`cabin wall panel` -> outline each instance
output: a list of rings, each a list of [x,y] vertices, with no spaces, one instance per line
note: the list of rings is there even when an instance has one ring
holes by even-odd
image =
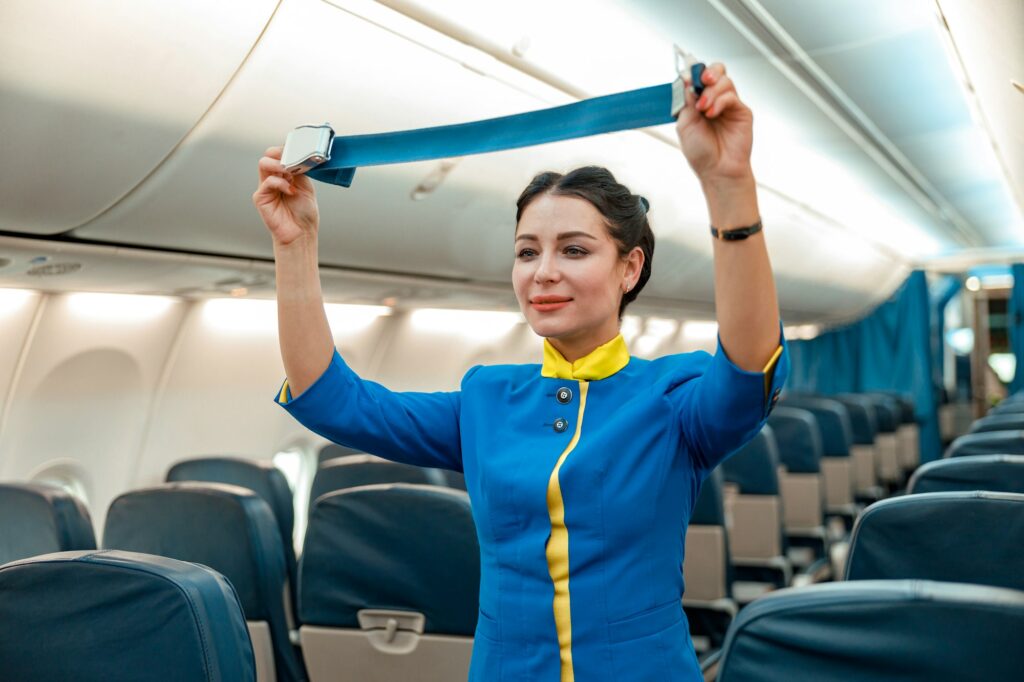
[[[38,323],[37,330],[25,352],[24,365],[15,385],[10,390],[11,401],[4,430],[0,435],[0,479],[25,480],[57,463],[82,474],[81,484],[97,530],[102,528],[106,511],[113,498],[128,487],[142,440],[147,414],[174,330],[178,327],[184,307],[180,302],[167,301],[152,314],[111,319],[114,308],[76,306],[76,295],[50,295]]]
[[[33,319],[44,300],[44,295],[33,292],[0,289],[0,435],[5,429],[5,414],[8,407],[7,398],[11,391],[18,364],[22,355],[31,327]],[[3,452],[0,450],[0,471],[2,471]]]

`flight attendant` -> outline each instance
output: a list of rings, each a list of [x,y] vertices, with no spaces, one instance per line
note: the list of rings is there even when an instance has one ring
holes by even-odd
[[[710,471],[762,428],[788,371],[774,284],[761,226],[751,160],[752,118],[721,63],[705,69],[700,99],[691,92],[676,125],[683,152],[702,185],[712,225],[719,345],[716,353],[675,354],[651,361],[631,357],[619,329],[622,313],[650,278],[654,243],[645,200],[615,181],[607,170],[594,167],[537,175],[518,199],[512,286],[529,326],[545,340],[541,364],[472,367],[462,379],[460,392],[394,392],[357,376],[336,352],[323,305],[317,258],[318,212],[311,180],[284,172],[280,147],[271,148],[259,162],[260,186],[252,198],[272,235],[276,260],[280,342],[287,378],[276,400],[308,428],[334,441],[399,462],[464,471],[481,548],[480,609],[470,673],[473,682],[579,682],[701,679],[681,604],[685,531],[701,484]]]

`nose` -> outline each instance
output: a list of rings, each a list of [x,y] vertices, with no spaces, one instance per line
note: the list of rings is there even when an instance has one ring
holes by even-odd
[[[561,276],[557,261],[552,254],[548,252],[541,255],[534,277],[535,283],[556,282],[560,280]]]

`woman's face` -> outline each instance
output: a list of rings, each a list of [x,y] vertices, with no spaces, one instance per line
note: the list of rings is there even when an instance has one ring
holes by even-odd
[[[599,211],[589,202],[578,197],[544,194],[534,199],[523,212],[516,231],[513,285],[521,309],[534,332],[546,338],[584,344],[588,341],[598,344],[608,341],[618,333],[618,311],[624,286],[634,287],[643,261],[643,251],[637,246],[626,259],[621,257]]]

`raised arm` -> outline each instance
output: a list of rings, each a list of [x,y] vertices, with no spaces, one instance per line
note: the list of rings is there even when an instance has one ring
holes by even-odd
[[[327,368],[335,351],[333,339],[325,313],[318,266],[318,238],[319,216],[313,184],[309,178],[286,173],[280,161],[283,147],[271,147],[259,161],[260,184],[252,199],[272,236],[275,255],[279,337],[280,349],[291,395],[296,397],[308,388]]]
[[[701,183],[708,207],[711,225],[721,232],[751,226],[760,220],[754,176],[750,164],[753,116],[751,110],[739,100],[735,87],[723,64],[711,64],[703,73],[704,92],[699,99],[688,89],[687,104],[679,114],[677,129],[683,152]],[[741,369],[754,372],[767,370],[780,346],[779,312],[774,281],[762,231],[743,240],[731,241],[714,239],[715,300],[721,345],[729,358]]]

